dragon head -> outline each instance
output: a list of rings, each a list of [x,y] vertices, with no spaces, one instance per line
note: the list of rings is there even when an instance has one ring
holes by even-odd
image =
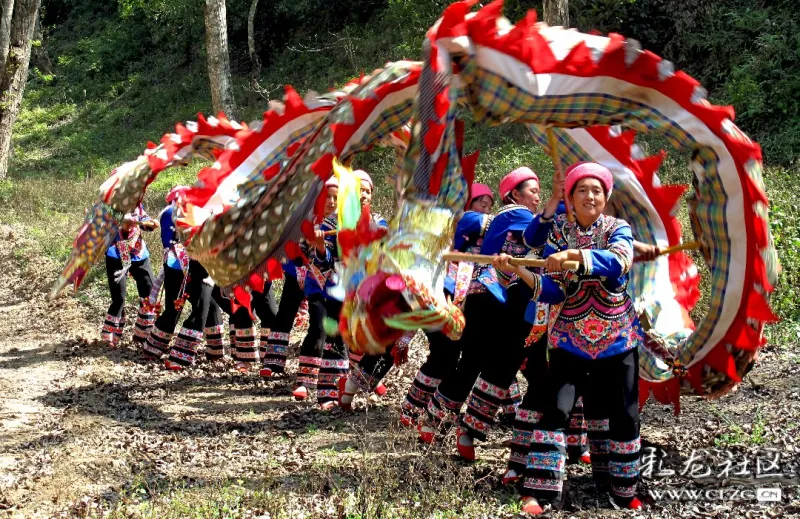
[[[116,211],[102,201],[98,201],[89,209],[84,223],[78,232],[69,259],[53,286],[48,298],[53,299],[70,283],[76,292],[91,267],[103,256],[118,232],[123,216],[121,212]]]
[[[415,199],[406,199],[390,225],[390,232],[382,237],[351,249],[344,257],[345,268],[342,277],[345,299],[340,318],[340,331],[351,350],[357,353],[381,354],[406,332],[418,329],[441,330],[453,338],[459,337],[463,329],[464,321],[460,310],[445,298],[443,288],[447,265],[442,260],[442,255],[450,249],[457,214],[447,209]],[[355,230],[360,234],[366,229]]]

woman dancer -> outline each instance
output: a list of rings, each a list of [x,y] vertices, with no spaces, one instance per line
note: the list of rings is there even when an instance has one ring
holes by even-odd
[[[563,216],[556,217],[548,236],[543,255],[549,275],[545,276],[509,265],[509,256],[501,255],[495,262],[496,268],[521,278],[529,288],[532,299],[561,307],[549,333],[549,368],[545,393],[527,393],[517,414],[529,417],[531,439],[523,489],[523,511],[535,515],[543,513],[543,504],[558,497],[562,489],[566,457],[564,431],[569,413],[577,397],[576,388],[585,388],[584,393],[593,475],[600,489],[609,492],[613,506],[638,510],[643,504],[634,496],[639,474],[638,353],[642,335],[632,300],[626,290],[633,254],[633,238],[627,222],[602,214],[614,183],[609,169],[594,163],[578,163],[566,171],[565,192],[575,212],[576,222],[570,222]],[[579,272],[565,272],[561,265],[567,260],[580,262]],[[535,303],[531,304],[527,317],[531,320]]]
[[[143,205],[139,204],[133,212],[125,215],[120,230],[106,254],[106,269],[111,301],[101,332],[101,340],[111,347],[119,346],[125,322],[125,303],[128,275],[134,278],[140,299],[140,304],[132,341],[140,343],[145,341],[155,320],[155,314],[147,301],[152,287],[153,277],[149,259],[150,254],[140,231],[152,231],[158,228],[158,223],[145,212]]]
[[[427,405],[427,415],[421,418],[418,428],[421,440],[432,443],[438,428],[454,423],[473,387],[487,358],[486,353],[488,344],[503,346],[502,341],[497,340],[498,328],[494,325],[487,327],[485,323],[504,323],[504,327],[523,327],[520,323],[507,321],[503,302],[506,298],[506,288],[514,278],[497,272],[492,266],[477,266],[464,306],[466,325],[462,338],[457,344],[461,355],[454,370],[445,376]],[[501,181],[499,190],[504,206],[494,218],[486,231],[481,248],[481,254],[493,254],[504,252],[516,257],[526,256],[528,249],[522,238],[522,234],[529,224],[540,201],[538,176],[527,167],[521,167],[506,175]],[[474,459],[475,455],[471,439],[465,431],[460,431],[457,446],[459,453],[467,459]],[[508,396],[508,386],[487,388],[498,408]]]
[[[458,346],[441,332],[427,333],[429,345],[429,355],[417,373],[402,404],[401,411],[401,425],[410,426],[415,425],[419,416],[423,413],[442,379],[454,368],[458,360],[459,352]],[[484,184],[474,183],[471,188],[471,201],[468,209],[459,221],[456,229],[453,249],[460,252],[473,253],[479,252],[483,241],[483,237],[492,219],[490,214],[494,203],[494,196],[490,188]],[[450,263],[450,270],[445,281],[445,293],[456,301],[462,300],[472,280],[473,267],[472,263]]]

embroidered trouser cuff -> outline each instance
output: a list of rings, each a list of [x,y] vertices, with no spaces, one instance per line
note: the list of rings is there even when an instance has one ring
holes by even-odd
[[[258,361],[258,352],[256,340],[256,332],[254,327],[248,327],[250,328],[236,329],[236,333],[233,355],[236,362],[254,363]]]
[[[438,388],[427,405],[427,415],[425,418],[426,423],[434,428],[438,428],[454,424],[458,416],[463,405],[463,401],[454,401],[443,395]]]
[[[317,387],[322,361],[321,357],[300,356],[298,369],[296,379],[296,386],[301,386],[312,389]]]
[[[485,441],[487,433],[493,423],[495,417],[503,402],[508,398],[509,392],[507,388],[502,388],[492,384],[480,377],[475,382],[470,396],[467,402],[467,409],[462,421],[463,425],[468,429],[468,433],[472,438]]]
[[[203,332],[199,330],[194,330],[183,326],[178,333],[173,346],[170,351],[169,356],[169,361],[186,366],[195,364],[197,351],[203,340]]]
[[[144,304],[141,304],[138,312],[133,335],[133,341],[142,343],[146,341],[150,330],[154,325],[156,316],[152,310],[145,309]]]
[[[121,340],[125,319],[124,314],[118,317],[110,314],[106,315],[103,326],[101,330],[101,340],[113,346],[118,345]]]
[[[317,389],[317,399],[320,404],[330,401],[337,401],[339,396],[338,387],[338,382],[342,377],[346,377],[348,373],[349,363],[346,352],[344,350],[344,345],[338,342],[326,342],[323,348],[323,355],[320,364],[320,368]]]
[[[262,349],[263,357],[263,367],[270,369],[275,373],[284,373],[288,354],[289,338],[289,333],[271,331],[267,334],[266,341]],[[264,335],[262,334],[262,341],[264,341]]]
[[[402,414],[410,418],[417,418],[424,412],[438,387],[441,379],[431,377],[427,375],[420,368],[401,406],[401,410]]]
[[[204,328],[204,335],[206,343],[206,358],[210,361],[216,361],[224,358],[224,350],[225,346],[224,341],[224,327],[221,323],[217,325]]]
[[[163,331],[156,326],[154,326],[150,331],[146,341],[142,348],[145,353],[153,357],[159,358],[163,355],[168,354],[170,347],[170,343],[174,334]]]

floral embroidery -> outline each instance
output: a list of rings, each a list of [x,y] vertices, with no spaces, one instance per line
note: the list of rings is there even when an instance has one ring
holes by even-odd
[[[538,429],[533,431],[533,435],[535,443],[545,444],[558,445],[565,446],[565,437],[563,432],[559,431],[554,431],[538,430]]]
[[[565,466],[566,458],[564,455],[557,452],[533,452],[529,454],[527,465],[528,469],[553,471],[558,472],[562,472]]]
[[[568,446],[586,445],[587,439],[585,435],[579,434],[568,434],[566,438],[566,442]]]
[[[609,431],[609,419],[586,419],[587,429],[590,431]]]
[[[601,440],[589,438],[589,442],[593,456],[596,453],[600,455],[608,454],[610,451],[610,444],[609,440]]]
[[[519,445],[523,445],[527,446],[531,444],[533,435],[532,431],[523,431],[518,429],[514,429],[512,436],[512,443]]]
[[[543,415],[541,412],[535,411],[531,411],[521,408],[517,409],[517,420],[528,423],[534,424],[538,423],[541,419]]]
[[[416,375],[415,379],[423,385],[432,388],[436,388],[441,383],[441,379],[437,379],[426,375],[420,370]]]
[[[508,397],[508,389],[501,388],[495,385],[488,382],[482,378],[479,377],[475,384],[475,389],[478,389],[482,392],[495,398],[500,400],[504,399]]]
[[[639,459],[629,462],[609,461],[608,466],[609,472],[612,477],[623,478],[635,478],[639,476]]]
[[[526,478],[524,484],[524,488],[535,490],[542,490],[560,492],[563,484],[563,479]]]
[[[614,453],[623,454],[630,454],[639,452],[641,446],[640,437],[630,441],[618,441],[610,440],[610,452]]]

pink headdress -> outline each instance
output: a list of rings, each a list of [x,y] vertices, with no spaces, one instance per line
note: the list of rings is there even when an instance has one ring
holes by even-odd
[[[332,175],[325,183],[324,185],[326,189],[329,187],[338,187],[339,185],[338,178],[334,175]]]
[[[362,182],[366,182],[370,187],[374,189],[374,185],[372,180],[369,174],[363,170],[358,170],[353,171],[353,172]]]
[[[501,199],[505,199],[511,191],[523,182],[531,179],[539,181],[538,176],[529,168],[524,166],[514,170],[502,179],[499,185],[499,190]]]
[[[581,162],[568,167],[565,173],[565,195],[570,196],[576,184],[581,180],[585,178],[594,178],[600,181],[604,188],[607,197],[610,197],[613,187],[613,176],[609,169],[599,164],[592,162]]]
[[[488,196],[494,200],[494,196],[492,190],[487,185],[479,183],[473,183],[471,187],[471,200],[484,196]]]

